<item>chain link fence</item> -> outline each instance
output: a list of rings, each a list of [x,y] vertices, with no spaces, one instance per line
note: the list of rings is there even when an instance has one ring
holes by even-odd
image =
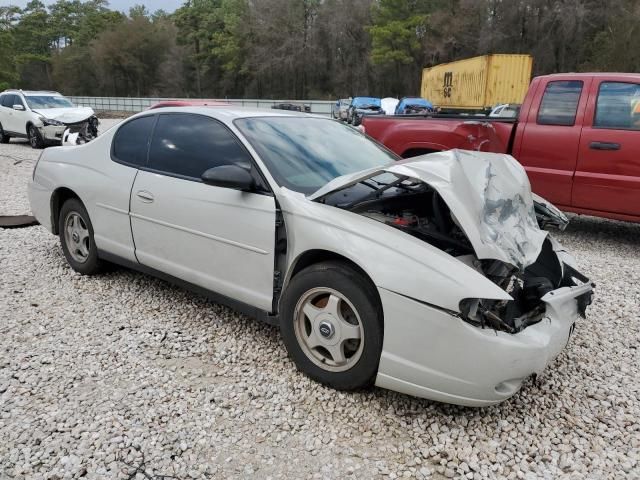
[[[196,99],[162,98],[104,97],[70,96],[70,99],[74,104],[93,108],[97,112],[127,112],[136,113],[144,110],[156,103],[169,100],[194,100]],[[336,103],[332,101],[302,100],[276,100],[254,99],[219,99],[222,101],[235,105],[256,108],[264,108],[269,109],[273,106],[282,103],[287,103],[299,105],[307,105],[311,107],[311,113],[330,116],[332,107]]]

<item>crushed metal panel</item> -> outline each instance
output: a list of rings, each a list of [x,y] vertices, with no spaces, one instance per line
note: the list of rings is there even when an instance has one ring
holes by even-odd
[[[309,200],[317,200],[328,194],[385,172],[422,181],[438,192],[449,208],[455,220],[468,237],[478,258],[500,260],[522,270],[536,261],[548,233],[539,228],[534,210],[534,203],[529,180],[523,167],[511,155],[461,150],[448,150],[403,160],[382,168],[376,168],[336,178],[310,196]]]
[[[460,150],[451,150],[413,158],[389,168],[390,172],[405,175],[409,172],[414,172],[410,176],[425,181],[440,194],[449,207],[454,217],[471,242],[478,258],[494,259],[503,261],[521,269],[535,262],[540,252],[547,233],[539,228],[534,210],[534,204],[529,181],[524,168],[510,155]]]

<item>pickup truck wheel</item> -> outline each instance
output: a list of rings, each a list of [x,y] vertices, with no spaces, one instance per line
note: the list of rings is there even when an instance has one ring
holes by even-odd
[[[314,380],[340,390],[352,390],[366,387],[372,384],[376,376],[382,349],[383,329],[382,311],[377,293],[371,281],[359,272],[343,263],[332,261],[312,265],[296,275],[283,295],[281,313],[281,333],[288,352],[298,369]]]
[[[44,141],[41,136],[38,130],[34,125],[30,125],[28,129],[28,139],[30,144],[33,149],[41,149],[45,147]]]
[[[0,143],[5,144],[9,143],[11,137],[5,133],[1,124],[0,125]]]
[[[95,243],[93,227],[88,214],[84,206],[80,200],[76,198],[71,198],[63,204],[58,220],[58,229],[63,252],[67,261],[73,270],[84,275],[91,275],[99,272],[102,268],[102,263],[98,257],[97,247]]]

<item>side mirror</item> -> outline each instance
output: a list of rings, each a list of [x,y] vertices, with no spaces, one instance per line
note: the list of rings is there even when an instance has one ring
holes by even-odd
[[[244,168],[236,165],[225,165],[217,167],[211,168],[207,170],[202,174],[201,178],[204,184],[215,186],[243,191],[252,191],[255,187],[255,182],[250,172]]]
[[[24,105],[16,104],[14,106],[13,104],[13,109],[19,111],[24,111],[25,109]]]

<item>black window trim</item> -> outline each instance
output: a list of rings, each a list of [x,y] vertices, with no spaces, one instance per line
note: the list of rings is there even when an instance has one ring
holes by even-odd
[[[571,80],[569,79],[565,80],[559,79],[547,82],[544,88],[536,116],[536,125],[552,126],[565,127],[575,127],[576,121],[581,99],[584,92],[584,80]],[[560,82],[573,82],[581,84],[580,92],[576,106],[576,110],[573,116],[572,124],[545,123],[540,123],[540,115],[544,97],[547,92],[547,88],[553,83],[557,83]]]
[[[120,124],[112,139],[110,149],[110,157],[113,162],[137,169],[141,169],[140,165],[122,160],[117,157],[115,153],[115,143],[120,132],[120,130],[128,124],[142,118],[155,117],[147,143],[147,149],[145,165],[148,164],[150,146],[158,119],[158,114],[155,112],[148,115],[142,115],[131,118]]]
[[[640,84],[632,82],[627,81],[609,80],[603,80],[598,87],[598,91],[595,100],[595,105],[593,117],[592,122],[592,128],[599,130],[614,130],[629,131],[640,132],[639,129],[619,127],[596,126],[595,122],[596,122],[597,113],[598,105],[598,101],[600,94],[601,88],[604,83],[617,83],[622,84],[635,85],[640,89]]]
[[[4,98],[13,98],[17,96],[13,93],[4,93],[3,96],[2,100],[4,100]],[[5,108],[7,108],[12,109],[13,107],[14,101],[12,101],[11,104],[11,106],[1,105],[2,106]]]
[[[160,116],[184,115],[199,116],[213,121],[220,125],[229,132],[243,151],[246,153],[249,160],[251,162],[252,172],[256,172],[262,184],[262,188],[250,193],[274,196],[273,190],[264,175],[251,153],[233,131],[223,122],[211,116],[192,112],[155,112],[150,115],[142,115],[131,119],[119,126],[118,130],[131,121],[148,116],[155,116],[156,118],[153,124],[147,145],[147,152],[145,165],[141,166],[120,160],[115,156],[114,151],[115,142],[118,132],[116,132],[112,140],[111,147],[111,159],[115,162],[140,170],[165,176],[198,183],[203,183],[202,179],[157,169],[149,167],[150,148]]]

